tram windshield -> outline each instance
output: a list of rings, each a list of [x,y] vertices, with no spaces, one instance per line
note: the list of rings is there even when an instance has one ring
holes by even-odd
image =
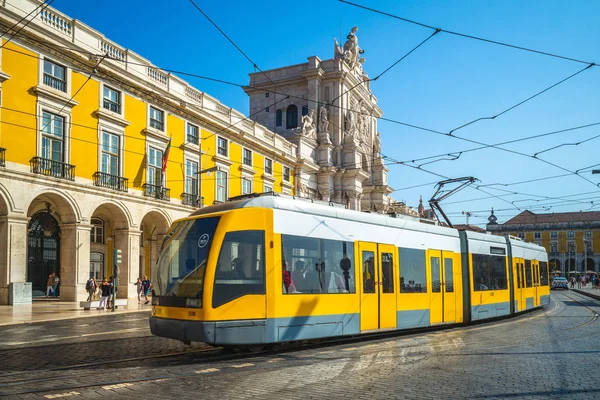
[[[204,286],[204,278],[209,252],[217,225],[219,221],[219,216],[210,218],[198,219],[179,222],[164,240],[157,266],[157,276],[156,281],[159,295],[201,299]]]

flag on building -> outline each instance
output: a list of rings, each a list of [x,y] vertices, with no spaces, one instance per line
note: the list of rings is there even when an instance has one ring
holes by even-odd
[[[163,154],[162,165],[162,173],[164,174],[166,170],[171,146],[172,137],[171,136]]]

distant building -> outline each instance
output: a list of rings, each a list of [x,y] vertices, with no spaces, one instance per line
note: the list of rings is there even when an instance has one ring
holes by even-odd
[[[454,225],[454,228],[458,230],[471,231],[475,232],[484,233],[486,232],[486,230],[477,226],[471,225],[461,224],[458,224]]]
[[[498,224],[492,210],[487,230],[496,234],[509,234],[545,247],[548,252],[551,271],[560,271],[567,274],[572,272],[599,271],[600,255],[600,212],[572,212],[536,214],[527,210],[522,212],[503,224]]]

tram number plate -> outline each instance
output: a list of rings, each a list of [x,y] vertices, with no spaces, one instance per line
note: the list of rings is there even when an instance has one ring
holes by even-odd
[[[196,311],[188,311],[188,316],[191,317],[195,317],[196,315]]]

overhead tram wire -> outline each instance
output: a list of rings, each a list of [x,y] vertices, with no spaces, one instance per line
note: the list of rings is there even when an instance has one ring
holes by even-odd
[[[43,7],[47,8],[51,4],[55,1],[53,0],[46,0],[36,7],[30,12],[18,21],[11,27],[0,36],[0,39],[4,37],[4,35],[14,29],[21,23],[33,14]],[[30,23],[35,19],[35,14],[34,17],[29,20],[15,32],[12,35],[7,41],[0,46],[0,49],[4,48],[6,44],[7,44],[22,30]]]
[[[493,120],[500,116],[501,116],[533,99],[538,96],[567,81],[585,71],[592,67],[595,64],[591,64],[586,67],[554,84],[522,101],[497,114],[490,117],[480,117],[460,126],[449,131],[446,135],[453,136],[453,132],[454,132],[482,120]]]
[[[581,60],[575,58],[563,56],[556,54],[533,49],[525,47],[488,39],[458,32],[447,30],[442,28],[438,28],[419,22],[405,18],[389,13],[345,0],[338,0],[342,3],[386,16],[433,30],[440,29],[440,31],[448,34],[462,37],[484,42],[520,50],[533,53],[583,64],[599,66],[592,62]]]

